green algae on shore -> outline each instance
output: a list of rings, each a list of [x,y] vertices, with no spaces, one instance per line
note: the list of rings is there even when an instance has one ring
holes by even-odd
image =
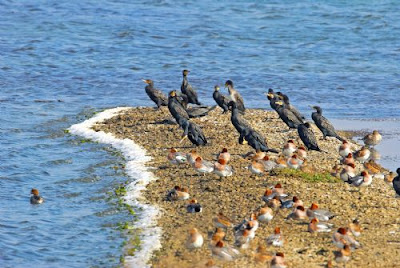
[[[338,178],[333,176],[328,172],[320,173],[322,172],[312,172],[314,173],[306,172],[296,169],[284,168],[282,169],[276,169],[271,172],[270,175],[281,176],[300,178],[301,178],[307,182],[322,183],[326,182],[327,183],[332,183],[343,182]]]

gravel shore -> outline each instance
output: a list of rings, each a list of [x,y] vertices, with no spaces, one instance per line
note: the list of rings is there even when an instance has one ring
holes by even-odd
[[[149,167],[159,179],[150,183],[144,193],[145,201],[160,207],[163,213],[157,221],[163,231],[162,248],[154,254],[150,261],[151,267],[205,267],[207,260],[214,259],[216,267],[266,267],[266,264],[256,263],[254,256],[259,245],[266,245],[265,238],[273,233],[274,227],[280,227],[286,241],[282,248],[267,247],[269,253],[284,252],[287,267],[324,267],[333,257],[333,251],[338,250],[332,243],[332,233],[340,227],[347,227],[350,222],[357,218],[363,227],[362,235],[357,238],[363,247],[353,252],[351,258],[345,267],[398,267],[400,252],[400,223],[399,210],[400,200],[394,198],[394,190],[382,180],[374,179],[372,185],[360,191],[339,180],[329,176],[333,166],[339,163],[338,148],[341,142],[333,138],[323,139],[318,129],[314,128],[320,146],[326,153],[308,151],[308,167],[306,173],[311,176],[304,176],[296,172],[285,171],[255,176],[246,168],[251,161],[242,157],[253,149],[247,145],[238,145],[238,134],[230,122],[230,114],[222,114],[218,107],[205,117],[193,119],[203,130],[209,142],[207,146],[197,148],[198,153],[206,160],[215,161],[217,153],[225,147],[233,155],[229,164],[235,169],[232,177],[220,178],[216,175],[198,175],[190,165],[173,165],[169,163],[166,156],[172,146],[181,152],[189,152],[194,148],[189,140],[179,143],[183,131],[173,124],[167,108],[159,110],[141,107],[133,108],[94,127],[96,131],[112,132],[117,138],[128,138],[145,148],[153,160]],[[239,223],[253,212],[264,206],[262,198],[266,188],[281,183],[286,192],[291,196],[298,196],[308,208],[313,201],[323,209],[327,209],[337,215],[330,222],[334,224],[333,232],[312,234],[307,232],[307,225],[309,221],[301,222],[285,219],[291,210],[280,210],[272,221],[268,224],[261,223],[249,248],[241,251],[241,256],[233,262],[224,262],[212,257],[208,244],[212,233],[215,229],[212,219],[221,211],[235,223]],[[288,139],[293,139],[297,145],[302,145],[296,131],[287,131],[286,125],[280,120],[275,112],[260,110],[248,110],[244,116],[255,129],[264,135],[270,148],[281,150]],[[196,198],[203,207],[202,213],[187,214],[186,210],[187,201],[166,201],[166,193],[176,185],[189,188],[190,198]],[[185,244],[189,228],[197,228],[204,236],[204,246],[196,250],[187,250]],[[234,241],[233,230],[228,230],[226,240],[231,246]],[[353,149],[359,149],[360,145],[352,143]],[[339,133],[350,138],[351,133]],[[363,167],[358,163],[358,171]],[[275,158],[276,154],[268,154]]]

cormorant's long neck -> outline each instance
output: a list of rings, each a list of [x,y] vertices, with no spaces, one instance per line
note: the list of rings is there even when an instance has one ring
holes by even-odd
[[[176,104],[183,107],[183,104],[179,101],[177,97],[174,97],[173,100]]]
[[[228,90],[230,94],[234,91],[234,88],[230,85],[228,85]]]
[[[177,97],[169,96],[168,99],[168,103],[171,104],[169,103],[173,104],[171,103],[177,103],[175,104],[181,105],[180,102],[175,98]]]
[[[187,76],[185,75],[183,75],[183,78],[182,85],[187,85],[188,83]]]
[[[232,117],[237,117],[238,115],[238,111],[237,107],[233,106],[232,107],[232,113],[231,117],[234,118]]]
[[[181,103],[182,105],[186,110],[188,102],[188,98],[187,95],[183,94],[182,95],[182,102]]]

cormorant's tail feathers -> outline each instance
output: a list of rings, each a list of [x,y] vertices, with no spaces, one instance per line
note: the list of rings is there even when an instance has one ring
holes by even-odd
[[[279,154],[279,151],[275,149],[270,148],[266,151],[269,152]]]
[[[338,135],[334,136],[340,141],[343,141],[346,140]]]
[[[318,147],[317,150],[317,151],[325,153],[329,154],[328,153],[328,152],[323,150]]]

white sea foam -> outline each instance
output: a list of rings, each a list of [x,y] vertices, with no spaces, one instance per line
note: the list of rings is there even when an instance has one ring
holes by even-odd
[[[153,173],[149,172],[145,165],[145,163],[151,160],[144,149],[129,139],[119,139],[111,134],[101,131],[97,132],[90,128],[95,124],[115,116],[131,108],[119,107],[118,108],[108,109],[81,123],[73,125],[69,128],[71,134],[82,136],[88,139],[102,143],[109,144],[118,150],[121,151],[127,161],[125,169],[127,173],[133,180],[127,187],[127,193],[124,200],[128,204],[141,209],[139,220],[135,222],[135,226],[141,230],[140,234],[141,244],[141,250],[135,253],[135,256],[125,256],[125,265],[128,267],[148,267],[147,263],[153,251],[160,248],[161,229],[156,226],[155,220],[159,213],[159,208],[142,202],[141,191],[145,189],[146,185],[151,181],[156,179]]]

